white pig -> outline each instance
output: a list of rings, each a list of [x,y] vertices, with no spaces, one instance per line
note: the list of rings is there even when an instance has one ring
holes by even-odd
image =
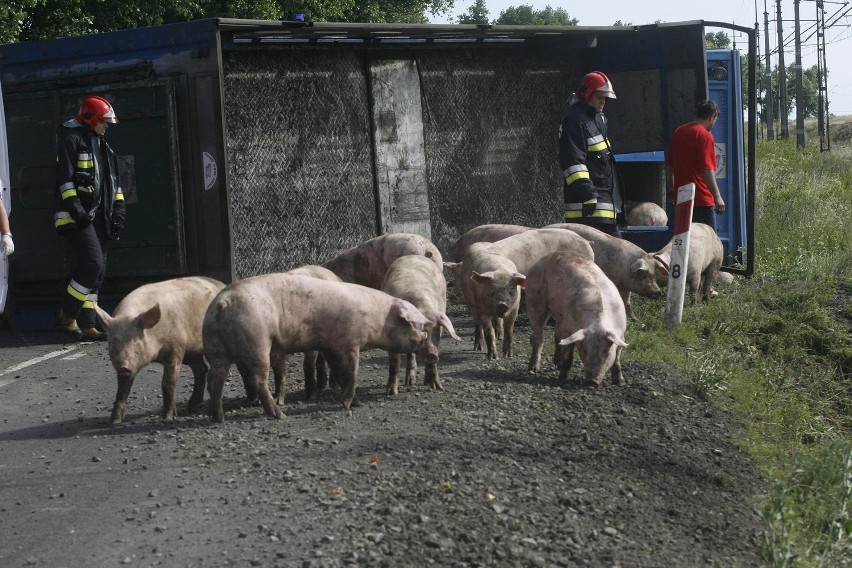
[[[118,304],[112,316],[96,305],[96,310],[107,332],[110,358],[117,373],[118,388],[111,416],[112,424],[121,423],[125,414],[127,399],[136,375],[141,369],[154,361],[164,366],[162,382],[163,405],[162,414],[163,419],[173,419],[176,414],[175,388],[181,364],[187,364],[192,370],[195,382],[189,405],[190,413],[202,404],[207,366],[204,361],[201,334],[204,315],[211,300],[225,285],[221,282],[206,277],[187,277],[144,285],[132,291]]]
[[[320,392],[326,388],[329,378],[324,357],[319,351],[310,351],[304,353],[303,368],[306,400],[311,400]],[[300,274],[324,280],[340,282],[340,278],[329,269],[316,265],[306,265],[287,271],[291,274]],[[283,361],[277,367],[280,371],[273,369],[275,388],[274,398],[277,405],[284,405],[284,384],[285,378],[284,371],[285,367]],[[336,381],[336,377],[332,377],[332,382]]]
[[[560,381],[567,380],[573,361],[573,353],[575,344],[583,361],[585,379],[588,383],[600,386],[607,371],[611,371],[613,384],[624,384],[620,361],[621,350],[625,347],[626,315],[624,305],[614,284],[596,264],[559,251],[544,257],[530,269],[527,279],[527,311],[532,331],[531,339],[532,349],[528,370],[534,373],[539,372],[544,329],[551,316],[555,321],[556,354],[555,359]]]
[[[506,329],[503,339],[503,352],[506,357],[511,351],[511,345],[513,325],[518,313],[521,294],[520,290],[525,284],[525,276],[517,271],[515,264],[504,256],[490,250],[491,243],[474,243],[468,249],[462,263],[446,262],[444,266],[456,272],[456,281],[461,284],[461,289],[477,331],[474,349],[482,348],[479,342],[484,334],[488,359],[498,359],[493,321],[497,318],[501,318]]]
[[[576,223],[561,223],[547,226],[571,230],[590,241],[594,254],[595,262],[612,281],[618,289],[624,303],[628,316],[632,320],[636,320],[630,301],[630,292],[651,298],[659,298],[662,294],[657,278],[668,276],[667,262],[654,254],[645,252],[641,247],[629,241],[611,236],[593,227]]]
[[[430,240],[419,235],[408,233],[388,233],[369,240],[346,251],[334,258],[324,262],[322,266],[334,272],[342,281],[380,289],[386,272],[394,260],[404,255],[420,255],[431,259],[439,269],[442,269],[443,261],[441,254]]]
[[[629,208],[627,215],[627,224],[634,226],[658,226],[662,227],[667,226],[668,222],[667,212],[657,204],[650,202],[639,202]]]
[[[472,228],[460,237],[451,248],[452,258],[456,261],[461,262],[469,246],[476,242],[486,242],[491,243],[532,229],[526,226],[507,224],[486,224]]]
[[[713,228],[708,225],[700,223],[691,224],[686,282],[691,292],[691,304],[696,302],[700,290],[703,301],[707,302],[712,296],[712,283],[716,280],[723,261],[724,253],[723,245]],[[655,255],[669,266],[671,261],[672,240]],[[661,285],[667,285],[667,279],[657,279]]]
[[[445,328],[453,339],[460,340],[450,320],[446,314],[446,281],[441,270],[436,267],[432,261],[424,256],[406,255],[395,260],[391,265],[382,284],[382,291],[394,296],[408,301],[420,310],[429,321],[425,328],[429,336],[428,352],[434,355],[434,362],[426,361],[424,383],[434,390],[443,390],[437,368],[441,331]],[[398,395],[398,381],[399,353],[390,353],[389,375],[386,394],[391,395]],[[416,356],[412,353],[408,353],[407,358],[405,382],[406,386],[412,386],[416,377]]]
[[[303,275],[278,273],[252,277],[230,284],[213,299],[205,315],[203,327],[204,353],[210,366],[207,376],[207,387],[210,394],[210,413],[214,420],[222,422],[224,418],[222,395],[225,379],[232,364],[245,371],[244,379],[256,385],[266,415],[281,419],[285,415],[269,393],[268,382],[271,354],[282,356],[294,352],[323,351],[332,373],[344,384],[343,404],[346,409],[359,404],[355,391],[360,351],[376,348],[399,353],[420,352],[428,362],[431,356],[422,352],[429,336],[422,330],[429,320],[410,303],[377,290],[354,284],[322,280]]]

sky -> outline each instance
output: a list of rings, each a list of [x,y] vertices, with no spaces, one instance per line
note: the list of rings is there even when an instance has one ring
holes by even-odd
[[[758,50],[762,59],[765,54],[764,39],[764,10],[769,12],[770,49],[775,53],[770,56],[773,70],[778,64],[777,49],[776,0],[722,0],[689,2],[673,0],[606,0],[595,2],[568,2],[533,0],[485,0],[490,20],[496,20],[502,11],[512,6],[528,5],[539,11],[547,6],[565,9],[571,18],[576,18],[581,26],[610,26],[616,21],[637,25],[653,23],[657,21],[672,22],[700,20],[728,22],[753,29],[756,20],[759,24]],[[830,113],[834,115],[852,115],[852,65],[848,62],[852,54],[852,0],[825,0],[825,59],[828,72],[827,93]],[[808,68],[817,64],[815,24],[817,17],[817,5],[815,0],[801,0],[799,5],[802,46],[801,50],[803,67]],[[788,67],[795,59],[793,40],[794,36],[795,0],[781,0],[785,63]],[[449,15],[431,18],[431,23],[454,23],[457,16],[468,11],[475,0],[456,0],[455,7]],[[748,49],[747,37],[738,33],[732,40],[744,54]],[[707,31],[725,31],[733,35],[733,30],[709,29]]]

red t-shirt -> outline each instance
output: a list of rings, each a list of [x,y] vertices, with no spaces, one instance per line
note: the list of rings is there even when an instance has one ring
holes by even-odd
[[[665,159],[667,165],[672,169],[674,176],[674,184],[673,191],[682,186],[691,182],[695,183],[696,189],[694,206],[714,206],[715,202],[713,195],[702,178],[701,171],[708,169],[715,172],[717,166],[715,151],[715,143],[712,134],[703,127],[693,122],[689,122],[678,127],[674,132],[670,140]]]

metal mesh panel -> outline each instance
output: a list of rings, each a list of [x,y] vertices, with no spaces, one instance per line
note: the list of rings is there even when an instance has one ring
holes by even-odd
[[[564,57],[557,64],[552,57],[531,57],[528,52],[453,50],[420,55],[418,62],[423,80],[424,124],[429,181],[432,239],[445,254],[458,237],[474,226],[487,223],[505,223],[538,226],[561,221],[562,190],[558,159],[557,130],[567,106],[568,92],[580,73]]]
[[[234,246],[234,271],[237,278],[285,270],[305,264],[317,264],[376,235],[375,210],[367,90],[362,66],[355,53],[304,49],[299,51],[244,51],[224,53],[224,101]]]

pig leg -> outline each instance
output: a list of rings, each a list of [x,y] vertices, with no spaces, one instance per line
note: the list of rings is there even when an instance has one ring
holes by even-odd
[[[496,346],[495,331],[489,318],[486,318],[484,323],[481,323],[481,325],[487,349],[487,358],[492,359],[498,359],[499,357]]]
[[[175,389],[180,369],[181,359],[177,354],[173,353],[169,360],[163,363],[164,371],[161,388],[162,388],[163,406],[161,417],[165,420],[170,420],[175,418],[176,412]]]
[[[515,307],[504,317],[502,322],[503,334],[503,356],[509,358],[513,357],[513,334],[515,322],[518,315],[518,307]]]
[[[406,356],[406,367],[405,384],[408,389],[413,385],[416,379],[417,370],[417,366],[416,355],[413,353],[407,353]]]
[[[502,339],[503,335],[504,319],[497,317],[493,317],[492,324],[495,330],[495,335],[497,340]]]
[[[319,357],[319,351],[310,351],[304,353],[303,368],[305,391],[305,396],[306,400],[310,400],[316,398],[320,390],[317,381],[317,364]]]
[[[263,360],[259,360],[248,363],[248,367],[250,370],[250,377],[257,389],[257,393],[266,415],[281,420],[284,416],[282,409],[276,404],[270,392],[268,382],[270,367],[270,363],[268,359]]]
[[[394,353],[388,352],[389,360],[389,369],[388,380],[386,388],[386,395],[398,395],[398,373],[400,361],[400,353]]]
[[[206,375],[209,369],[202,356],[184,360],[190,367],[192,371],[194,379],[193,387],[193,391],[189,401],[187,410],[189,414],[194,414],[198,412],[202,404],[203,400],[206,379]]]
[[[560,383],[566,382],[570,373],[573,364],[574,352],[574,345],[572,344],[564,346],[559,345],[560,338],[556,335],[556,342],[554,358],[555,365],[559,370],[559,379]]]
[[[259,399],[257,387],[251,379],[251,371],[247,366],[240,362],[237,362],[237,367],[243,382],[246,393],[247,405],[255,405],[259,403]]]
[[[531,328],[531,337],[530,339],[532,350],[528,366],[528,372],[536,374],[540,371],[541,354],[543,345],[543,337],[544,331],[549,314],[546,310],[541,310],[536,306],[528,304],[527,309],[528,316]]]
[[[626,310],[626,314],[631,321],[638,321],[638,316],[637,318],[631,306],[630,299],[630,291],[626,290],[619,290],[622,299]]]
[[[275,404],[283,406],[285,395],[285,390],[286,372],[285,368],[286,362],[286,355],[284,354],[279,355],[271,354],[270,359],[274,380],[274,385],[275,389],[274,394],[274,398]]]
[[[111,416],[111,424],[118,424],[122,422],[126,409],[126,402],[134,380],[134,376],[129,369],[122,369],[118,371],[117,376],[118,388]]]
[[[337,376],[343,388],[342,399],[344,408],[348,410],[353,406],[360,406],[361,404],[356,395],[356,380],[358,371],[360,351],[357,348],[347,352],[326,352],[326,358],[331,367],[332,374]]]
[[[611,376],[613,384],[620,386],[622,386],[625,384],[620,363],[620,358],[621,348],[619,347],[616,351],[615,359],[611,369]]]
[[[483,331],[481,326],[477,323],[474,330],[474,343],[473,350],[477,351],[482,350]]]
[[[328,371],[324,356],[321,352],[316,352],[315,365],[317,386],[318,392],[321,392],[327,388],[329,381]]]
[[[430,386],[432,390],[442,391],[443,387],[439,375],[437,367],[437,362],[431,362],[427,361],[425,366],[424,381],[424,385]],[[435,326],[431,333],[430,340],[436,352],[438,352],[441,338],[441,326]]]
[[[230,365],[230,361],[210,361],[210,367],[206,379],[207,389],[210,396],[209,407],[209,412],[211,417],[215,422],[224,422],[223,399],[222,401],[224,384]],[[248,375],[243,375],[245,381]]]

